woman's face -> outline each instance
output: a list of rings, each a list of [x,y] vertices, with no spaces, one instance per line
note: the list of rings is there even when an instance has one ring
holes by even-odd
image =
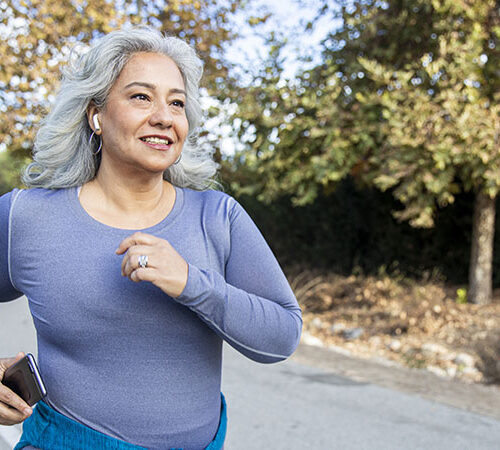
[[[102,135],[102,164],[108,163],[134,171],[139,170],[157,174],[161,173],[176,161],[179,156],[188,133],[188,123],[185,110],[186,95],[183,78],[176,64],[167,56],[154,53],[136,53],[126,64],[110,91],[105,107],[98,114]]]

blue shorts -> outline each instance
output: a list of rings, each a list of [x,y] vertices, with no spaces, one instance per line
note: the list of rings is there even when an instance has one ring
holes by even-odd
[[[96,431],[61,414],[42,401],[40,401],[29,418],[23,422],[23,433],[19,442],[13,450],[86,450],[91,449],[114,450],[145,450],[145,447],[137,446]],[[204,450],[222,450],[226,434],[227,424],[227,408],[224,396],[221,392],[221,412],[219,426],[213,441]],[[173,450],[183,450],[181,449],[169,449]]]

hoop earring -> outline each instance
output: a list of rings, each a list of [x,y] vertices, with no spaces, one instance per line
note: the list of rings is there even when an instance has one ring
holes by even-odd
[[[99,135],[96,135],[99,139],[99,146],[97,150],[97,151],[91,153],[95,156],[99,153],[102,147],[102,140]],[[92,135],[91,133],[88,143],[91,144],[92,138],[95,136],[95,131],[92,131]]]
[[[178,158],[173,164],[176,165],[181,161],[182,157],[182,153],[181,153]]]

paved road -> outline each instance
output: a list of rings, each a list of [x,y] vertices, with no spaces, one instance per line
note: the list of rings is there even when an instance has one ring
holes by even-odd
[[[229,406],[229,427],[226,450],[276,449],[367,449],[372,450],[411,449],[442,450],[455,449],[476,450],[500,448],[500,389],[491,387],[474,386],[442,380],[429,373],[408,370],[350,358],[327,350],[303,345],[291,360],[273,365],[260,365],[246,359],[229,347],[225,348],[223,387]],[[24,300],[7,304],[0,304],[0,356],[15,354],[17,350],[36,351],[33,329]],[[11,449],[20,431],[12,427],[0,427],[0,450]]]

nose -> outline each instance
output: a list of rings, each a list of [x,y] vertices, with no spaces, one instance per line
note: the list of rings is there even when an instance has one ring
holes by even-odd
[[[161,103],[163,104],[158,104],[151,114],[149,120],[150,125],[163,128],[168,128],[172,126],[173,120],[173,116],[168,104]]]

